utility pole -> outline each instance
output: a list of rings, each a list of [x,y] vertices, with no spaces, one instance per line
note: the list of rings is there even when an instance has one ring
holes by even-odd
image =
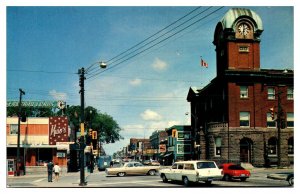
[[[19,89],[20,93],[19,103],[18,110],[18,129],[17,144],[17,176],[20,176],[19,166],[20,164],[20,119],[21,115],[22,101],[22,95],[25,95],[25,92],[21,89]]]
[[[282,113],[281,100],[280,96],[282,92],[278,92],[278,102],[277,119],[277,133],[278,137],[277,144],[278,152],[277,150],[278,157],[277,166],[280,167],[281,165],[281,136],[282,120]]]
[[[84,84],[85,76],[84,78],[85,71],[83,67],[82,68],[78,70],[79,77],[79,81],[80,91],[79,91],[81,99],[81,120],[80,127],[81,131],[80,142],[80,181],[79,185],[82,186],[88,185],[87,184],[87,182],[85,180],[85,176],[84,153],[85,146],[84,135],[85,131],[84,120],[85,120],[84,115]]]

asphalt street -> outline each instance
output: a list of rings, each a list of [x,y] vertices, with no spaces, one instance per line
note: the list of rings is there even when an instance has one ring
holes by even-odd
[[[7,177],[7,183],[6,181],[7,188],[59,188],[63,187],[68,188],[84,187],[93,188],[172,188],[185,187],[181,182],[173,182],[163,183],[159,176],[127,176],[123,177],[111,176],[106,176],[105,171],[94,171],[94,173],[85,172],[87,184],[86,186],[79,186],[80,180],[80,172],[72,173],[65,173],[61,174],[59,181],[48,182],[47,175],[48,174],[28,175],[17,177]],[[191,185],[191,187],[259,187],[284,187],[291,188],[287,181],[281,180],[273,180],[267,178],[267,174],[273,173],[288,172],[293,172],[293,169],[264,169],[256,168],[251,171],[251,176],[246,182],[242,182],[238,180],[228,181],[213,181],[212,185],[208,186],[203,183],[195,184]]]

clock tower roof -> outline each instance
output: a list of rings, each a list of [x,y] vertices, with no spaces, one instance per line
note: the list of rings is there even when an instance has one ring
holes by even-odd
[[[241,8],[232,8],[227,12],[221,20],[220,22],[222,25],[223,29],[234,29],[235,26],[238,19],[243,18],[247,18],[253,21],[255,29],[256,32],[256,30],[263,31],[263,26],[262,21],[259,15],[255,12],[249,9]]]

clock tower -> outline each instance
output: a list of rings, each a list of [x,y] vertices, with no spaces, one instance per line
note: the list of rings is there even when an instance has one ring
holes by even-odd
[[[215,29],[214,38],[213,44],[216,46],[217,70],[217,76],[223,74],[226,70],[245,71],[256,71],[260,69],[260,36],[263,30],[262,19],[253,11],[248,9],[238,8],[233,8],[228,11],[217,25]]]

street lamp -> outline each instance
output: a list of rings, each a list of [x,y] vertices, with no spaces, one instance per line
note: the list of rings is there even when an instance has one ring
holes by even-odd
[[[84,186],[88,183],[85,181],[84,160],[84,150],[86,145],[85,144],[84,134],[85,130],[84,121],[85,120],[84,115],[84,80],[87,79],[83,76],[86,72],[86,71],[83,66],[82,68],[78,70],[79,78],[79,83],[80,89],[79,94],[80,92],[81,110],[81,120],[80,127],[81,131],[80,142],[80,181],[79,186]],[[106,68],[107,64],[103,62],[99,62],[100,69],[101,68]],[[91,66],[87,68],[88,70]]]
[[[21,89],[19,89],[20,93],[19,103],[18,110],[18,129],[17,144],[17,176],[21,175],[20,174],[20,168],[19,170],[20,164],[20,119],[21,115],[22,101],[22,95],[25,95],[25,92]]]

